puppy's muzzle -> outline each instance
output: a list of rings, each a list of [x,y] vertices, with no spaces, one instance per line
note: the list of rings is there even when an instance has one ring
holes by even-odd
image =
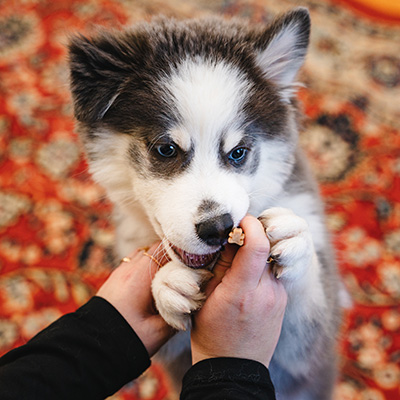
[[[205,243],[210,246],[221,246],[225,244],[227,240],[229,233],[232,229],[234,225],[231,215],[229,213],[225,213],[225,214],[211,218],[199,223],[195,226],[198,237]]]

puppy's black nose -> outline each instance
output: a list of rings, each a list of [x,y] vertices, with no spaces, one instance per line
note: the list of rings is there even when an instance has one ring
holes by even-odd
[[[220,216],[214,217],[210,219],[200,223],[196,224],[196,232],[200,239],[208,245],[213,246],[219,246],[223,245],[226,241],[229,234],[233,227],[233,221],[231,215],[227,213]]]

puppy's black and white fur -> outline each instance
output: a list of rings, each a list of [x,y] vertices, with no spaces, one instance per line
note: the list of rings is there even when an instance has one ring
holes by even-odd
[[[172,260],[156,273],[152,288],[157,308],[165,320],[180,331],[190,327],[190,313],[200,307],[205,298],[200,289],[230,231],[248,213],[260,217],[271,243],[271,252],[283,268],[282,280],[289,296],[281,337],[269,368],[279,399],[330,399],[335,377],[335,338],[340,318],[338,300],[339,284],[318,193],[298,144],[298,110],[295,99],[297,72],[303,63],[309,42],[310,20],[307,9],[299,8],[279,17],[268,26],[249,26],[241,22],[210,19],[179,21],[161,18],[137,25],[123,32],[100,32],[94,38],[76,37],[70,44],[71,83],[78,128],[86,149],[91,171],[96,181],[103,185],[114,205],[117,234],[117,253],[121,257],[160,238]],[[189,349],[187,332],[176,336],[163,351],[167,358],[181,365]]]

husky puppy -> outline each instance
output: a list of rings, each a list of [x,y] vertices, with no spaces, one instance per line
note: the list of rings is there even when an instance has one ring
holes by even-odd
[[[309,42],[310,20],[307,9],[298,8],[278,17],[268,26],[250,26],[240,21],[227,21],[217,18],[182,21],[159,18],[122,32],[101,32],[91,39],[81,36],[72,39],[70,46],[71,84],[78,129],[86,149],[91,172],[95,180],[103,185],[115,207],[118,257],[126,256],[134,248],[148,245],[161,238],[171,260],[156,273],[152,288],[156,306],[165,320],[180,331],[190,328],[190,314],[202,305],[204,296],[200,289],[227,238],[229,231],[248,213],[260,217],[271,243],[271,253],[283,268],[281,279],[288,293],[288,303],[281,336],[269,369],[279,399],[330,399],[335,378],[335,338],[340,318],[338,302],[339,283],[317,189],[309,174],[307,164],[298,146],[299,114],[295,98],[297,72],[303,63]],[[164,351],[168,359],[182,365],[182,357],[188,359],[189,335],[177,334]]]

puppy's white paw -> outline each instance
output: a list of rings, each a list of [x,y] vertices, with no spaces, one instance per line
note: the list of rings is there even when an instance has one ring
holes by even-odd
[[[188,330],[191,326],[191,319],[190,314],[201,307],[205,299],[205,295],[201,290],[201,285],[206,281],[211,278],[212,272],[202,269],[192,269],[181,264],[175,261],[170,261],[157,272],[152,283],[152,291],[156,306],[160,314],[169,325],[179,330]]]
[[[312,260],[315,253],[313,242],[307,222],[302,218],[294,214],[290,209],[275,207],[264,211],[259,217],[259,219],[265,227],[266,234],[271,244],[271,255],[276,261],[276,266],[277,272],[285,281],[295,281],[305,276],[312,263]]]

